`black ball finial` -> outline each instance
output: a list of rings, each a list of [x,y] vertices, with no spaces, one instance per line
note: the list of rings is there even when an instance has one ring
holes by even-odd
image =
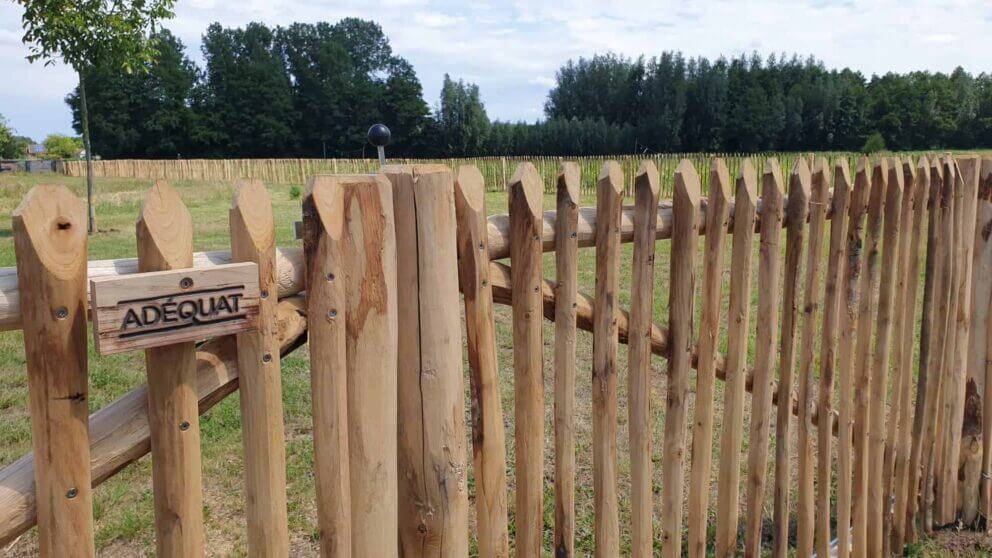
[[[385,125],[380,123],[381,124],[375,124],[371,126],[367,134],[368,142],[372,145],[378,147],[383,147],[389,144],[391,140],[391,132]]]

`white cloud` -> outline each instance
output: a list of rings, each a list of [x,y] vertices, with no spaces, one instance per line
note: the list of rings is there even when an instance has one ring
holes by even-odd
[[[365,0],[185,0],[177,4],[177,18],[166,25],[182,38],[194,60],[200,61],[199,40],[209,22],[235,27],[257,20],[271,25],[360,17],[380,22],[396,53],[407,58],[418,71],[429,105],[436,102],[443,73],[479,83],[489,115],[506,120],[535,119],[558,67],[568,59],[609,51],[629,56],[658,54],[666,50],[680,50],[688,56],[731,56],[745,52],[813,54],[830,67],[850,67],[867,74],[916,70],[949,71],[959,65],[974,73],[990,70],[987,53],[992,51],[992,7],[980,0],[956,0],[940,3],[929,0],[750,0],[746,2],[702,0],[689,4],[675,0],[613,0],[518,0],[458,2],[454,0],[386,0],[370,3]],[[61,99],[75,83],[71,71],[61,67],[47,68],[22,62],[27,49],[20,43],[20,6],[0,1],[0,79],[17,87],[0,87],[0,111],[19,128],[32,135],[69,130],[69,113]],[[60,115],[61,128],[53,130],[34,124],[37,111]],[[934,21],[954,21],[947,29],[935,29]]]

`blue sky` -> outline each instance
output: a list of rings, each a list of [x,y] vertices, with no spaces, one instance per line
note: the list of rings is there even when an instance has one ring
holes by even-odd
[[[817,0],[775,1],[771,0],[739,1],[707,0],[696,2],[636,1],[523,1],[315,0],[177,0],[176,18],[165,24],[182,39],[193,59],[200,63],[200,36],[211,21],[235,27],[254,20],[276,25],[297,22],[333,21],[350,16],[373,19],[382,25],[395,51],[413,64],[423,84],[428,104],[435,105],[444,72],[479,84],[490,118],[532,121],[541,117],[543,104],[558,67],[568,59],[610,51],[630,56],[657,54],[665,50],[680,50],[690,56],[734,55],[743,52],[813,54],[831,67],[851,67],[867,74],[914,70],[951,71],[957,64],[974,73],[992,70],[992,4],[975,0],[917,1],[882,0],[867,2]],[[27,50],[21,43],[20,7],[6,0],[0,0],[0,112],[18,132],[40,139],[50,132],[71,133],[71,117],[63,99],[75,84],[75,75],[63,66],[46,67],[24,61]]]

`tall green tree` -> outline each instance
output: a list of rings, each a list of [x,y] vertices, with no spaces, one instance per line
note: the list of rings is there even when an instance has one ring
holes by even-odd
[[[481,100],[478,86],[461,80],[455,81],[445,74],[440,97],[440,103],[436,111],[436,117],[441,140],[451,156],[469,156],[480,155],[485,152],[486,142],[491,124]]]
[[[61,61],[74,69],[79,77],[81,120],[87,163],[87,195],[89,220],[88,228],[91,233],[96,230],[95,208],[93,204],[92,159],[86,92],[85,72],[92,66],[98,64],[113,64],[131,72],[154,58],[158,53],[155,42],[148,34],[158,21],[172,17],[173,0],[14,0],[25,9],[21,20],[25,30],[23,41],[30,48],[29,61],[43,60],[47,65]]]

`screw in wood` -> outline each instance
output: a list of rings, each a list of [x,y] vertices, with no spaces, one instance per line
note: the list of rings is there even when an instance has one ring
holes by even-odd
[[[59,307],[55,312],[55,317],[59,320],[63,320],[67,318],[69,314],[67,307]]]
[[[73,499],[78,495],[78,491],[77,488],[73,487],[66,492],[66,497],[69,499]]]
[[[187,431],[190,427],[190,423],[187,421],[182,421],[179,425],[180,430],[183,431]]]
[[[269,294],[268,290],[263,290],[260,292],[260,296],[263,300],[268,298]]]
[[[272,361],[272,357],[270,353],[264,353],[262,359],[263,363],[269,363]]]
[[[329,282],[333,282],[335,278],[335,277],[334,273],[327,273],[326,276],[326,280]]]
[[[181,279],[179,284],[180,288],[185,289],[183,290],[188,289],[192,287],[193,286],[193,282],[192,278],[188,277],[185,277]]]
[[[337,315],[337,311],[334,309],[328,311],[327,316],[329,320],[333,320],[335,319]]]

